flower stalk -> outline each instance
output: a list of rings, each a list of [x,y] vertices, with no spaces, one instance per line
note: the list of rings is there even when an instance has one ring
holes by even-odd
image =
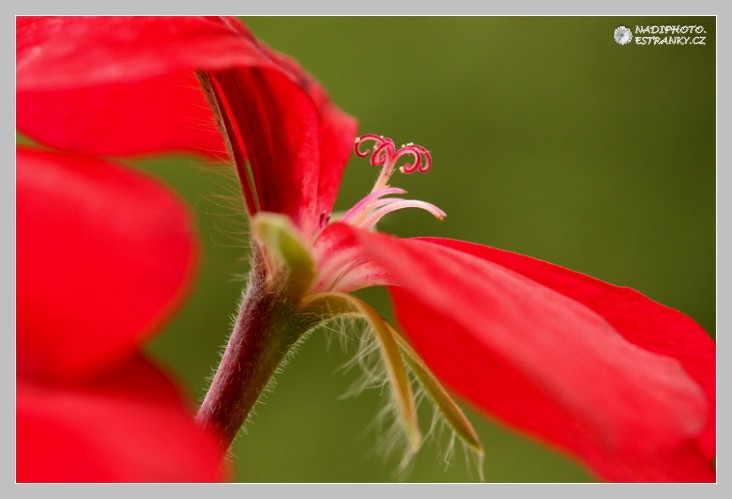
[[[220,434],[222,449],[228,449],[255,404],[292,347],[313,325],[309,319],[296,311],[297,303],[287,292],[285,273],[268,273],[265,259],[260,249],[254,249],[249,280],[236,321],[211,385],[195,418],[202,426],[215,428]]]

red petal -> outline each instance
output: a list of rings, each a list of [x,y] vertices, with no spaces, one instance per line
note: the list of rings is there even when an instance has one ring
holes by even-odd
[[[213,69],[250,64],[259,58],[250,41],[223,20],[196,17],[26,17],[17,17],[16,59],[17,125],[21,132],[44,144],[76,152],[111,155],[156,152],[169,149],[188,150],[219,156],[226,150],[207,102],[194,75],[195,69]]]
[[[374,262],[364,250],[353,227],[343,223],[332,223],[325,227],[318,235],[313,245],[312,251],[318,270],[318,281],[315,289],[347,293],[368,287],[395,284],[390,274],[378,262]]]
[[[19,380],[17,394],[17,482],[204,482],[221,480],[224,473],[219,463],[221,454],[213,437],[196,426],[189,408],[181,399],[172,383],[160,371],[143,359],[139,358],[103,377],[83,384],[48,385],[25,380]]]
[[[318,112],[320,165],[318,179],[318,187],[317,204],[315,212],[316,217],[323,215],[329,216],[336,200],[343,172],[351,154],[357,131],[357,122],[331,103],[328,95],[316,80],[299,66],[295,61],[272,50],[266,46],[260,43],[261,48],[285,71],[307,91],[312,99]]]
[[[402,241],[374,233],[357,232],[365,253],[392,275],[390,279],[401,284],[391,289],[398,319],[418,351],[436,374],[457,392],[483,410],[520,429],[570,451],[607,479],[623,481],[714,481],[714,471],[699,449],[696,442],[712,411],[699,385],[689,377],[678,361],[632,345],[599,314],[575,300],[496,263],[431,243],[414,240]]]
[[[218,18],[145,16],[141,17],[35,17],[19,16],[16,23],[17,33],[16,57],[18,91],[76,89],[97,85],[138,81],[182,69],[220,69],[240,64],[245,65],[258,62],[258,56],[240,23],[234,20],[239,26],[232,26],[228,20]]]
[[[699,437],[699,445],[706,458],[711,461],[716,455],[716,345],[706,332],[690,318],[679,312],[653,301],[631,288],[615,286],[583,274],[566,269],[550,263],[511,252],[456,240],[429,238],[420,238],[425,241],[458,250],[504,266],[585,305],[603,318],[628,341],[646,350],[677,359],[686,371],[703,390],[711,408],[706,428]]]
[[[217,159],[226,158],[226,151],[222,136],[216,126],[213,114],[192,70],[174,72],[140,81],[98,85],[87,88],[43,91],[18,91],[16,124],[18,131],[48,146],[84,154],[121,156],[169,151],[189,151]]]
[[[260,211],[276,212],[288,215],[303,232],[307,238],[330,213],[356,132],[355,122],[332,105],[316,82],[292,62],[262,46],[263,57],[270,57],[276,68],[257,66],[210,73],[213,88],[231,144],[250,214]],[[248,163],[243,159],[248,151]]]
[[[76,375],[93,371],[128,357],[146,337],[150,335],[179,303],[194,268],[196,248],[187,210],[175,196],[156,181],[126,168],[105,161],[19,148],[17,154],[17,356],[19,371],[27,375],[42,376]]]
[[[281,213],[290,216],[295,224],[302,228],[312,224],[314,207],[317,201],[318,171],[320,163],[318,141],[318,123],[314,105],[306,93],[280,71],[267,71],[257,68],[240,68],[211,74],[212,83],[229,137],[250,215],[262,211]]]

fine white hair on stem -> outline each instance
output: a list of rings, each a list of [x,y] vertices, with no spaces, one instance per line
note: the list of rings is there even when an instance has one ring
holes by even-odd
[[[248,435],[248,427],[253,424],[256,418],[258,408],[267,403],[267,398],[275,389],[278,383],[277,376],[281,374],[289,363],[297,354],[303,344],[314,331],[317,328],[311,328],[299,337],[289,348],[284,357],[267,381],[265,386],[241,427],[239,434]]]

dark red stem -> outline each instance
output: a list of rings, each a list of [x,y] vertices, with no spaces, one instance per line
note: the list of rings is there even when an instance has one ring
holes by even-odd
[[[211,385],[195,419],[203,426],[215,428],[220,435],[223,449],[228,448],[272,376],[294,343],[311,325],[298,316],[297,311],[281,292],[282,286],[269,280],[262,258],[255,249],[249,281],[235,325]]]

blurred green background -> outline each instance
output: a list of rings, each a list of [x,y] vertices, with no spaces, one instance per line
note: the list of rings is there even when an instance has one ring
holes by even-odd
[[[541,258],[615,283],[630,286],[693,317],[714,336],[715,318],[715,18],[508,17],[407,17],[299,18],[275,17],[245,19],[256,35],[275,48],[294,57],[325,86],[338,106],[359,119],[361,132],[383,134],[400,143],[412,141],[431,149],[435,165],[428,176],[400,176],[393,181],[415,197],[435,203],[449,214],[442,224],[416,209],[388,216],[380,229],[403,236],[430,235],[468,240]],[[375,452],[376,433],[368,428],[381,406],[379,395],[369,391],[356,398],[339,400],[357,374],[336,372],[349,358],[320,331],[312,336],[287,368],[233,447],[235,480],[253,482],[380,482],[396,480],[396,460],[382,461]],[[196,285],[185,307],[149,348],[188,388],[193,399],[201,399],[226,338],[246,274],[246,231],[239,214],[236,182],[193,159],[178,157],[142,162],[142,167],[164,178],[186,198],[195,211],[202,244],[202,259]],[[468,409],[486,448],[485,472],[488,482],[572,482],[593,480],[577,462],[525,439]],[[706,28],[707,46],[620,46],[612,40],[615,27],[636,25],[701,24]],[[446,440],[438,439],[424,446],[406,480],[424,482],[475,481],[476,475],[459,455],[447,467],[439,454]],[[364,159],[350,161],[336,208],[345,209],[369,191],[376,173]],[[391,313],[384,293],[367,292],[368,300],[385,315]]]

